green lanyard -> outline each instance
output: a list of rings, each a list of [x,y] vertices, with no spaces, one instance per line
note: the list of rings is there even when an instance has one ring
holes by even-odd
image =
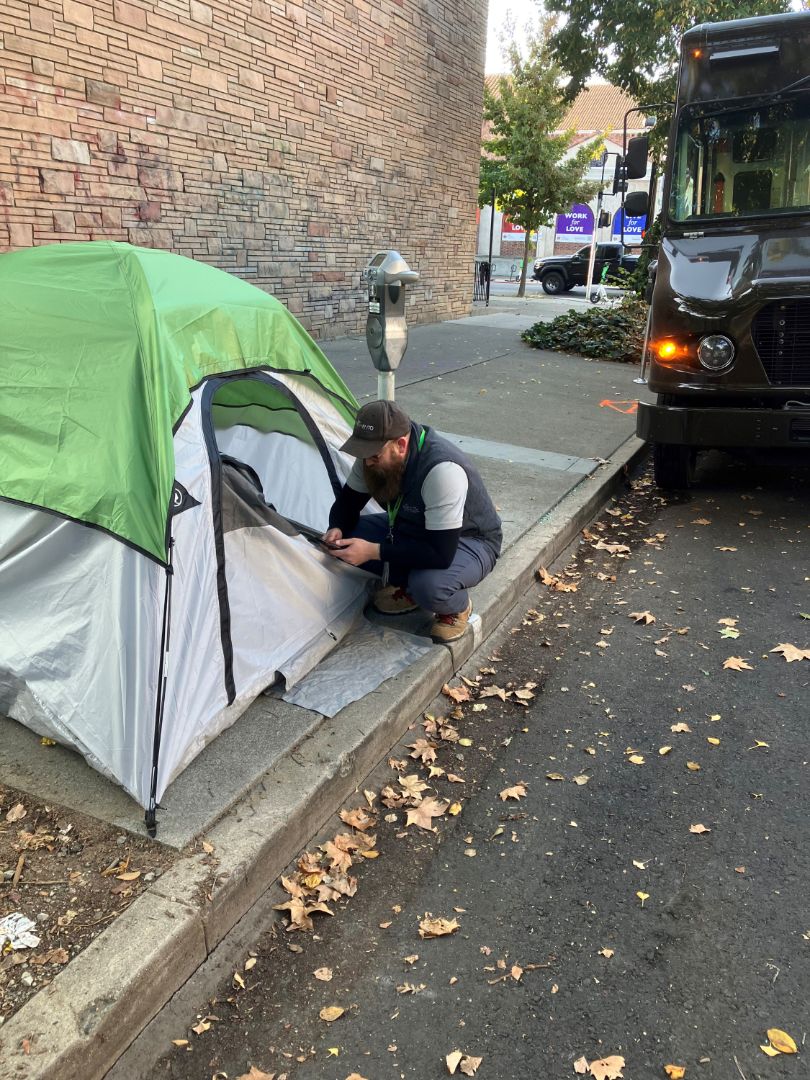
[[[393,530],[396,518],[402,503],[403,495],[401,492],[393,506],[387,505],[387,513],[389,526],[388,535],[388,540],[393,542]],[[420,434],[416,449],[417,455],[421,450],[425,440],[425,430],[423,428]]]

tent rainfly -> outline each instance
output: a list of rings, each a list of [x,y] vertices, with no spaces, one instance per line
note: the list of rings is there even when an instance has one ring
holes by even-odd
[[[352,462],[338,450],[349,434],[357,403],[321,351],[282,304],[256,287],[213,267],[165,252],[107,241],[37,247],[0,257],[0,712],[80,752],[93,767],[118,783],[145,808],[147,828],[154,836],[157,804],[170,782],[278,676],[292,686],[341,640],[366,600],[368,575],[322,553],[306,537],[326,529],[329,507]]]

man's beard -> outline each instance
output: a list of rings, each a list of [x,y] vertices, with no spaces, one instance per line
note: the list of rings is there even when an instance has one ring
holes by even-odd
[[[364,479],[369,492],[374,499],[383,507],[395,501],[401,492],[401,481],[405,466],[405,458],[386,467],[363,464]]]

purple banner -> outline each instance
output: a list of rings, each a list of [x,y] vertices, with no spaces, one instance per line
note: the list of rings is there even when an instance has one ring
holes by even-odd
[[[588,243],[592,239],[594,223],[594,215],[592,209],[584,204],[575,204],[568,213],[557,215],[555,234],[555,241],[566,243]]]

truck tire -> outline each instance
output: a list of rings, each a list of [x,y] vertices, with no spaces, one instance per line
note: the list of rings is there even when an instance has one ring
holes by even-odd
[[[541,281],[544,292],[550,295],[556,295],[569,290],[562,272],[552,270],[543,275]]]
[[[681,445],[654,443],[653,448],[653,461],[655,482],[660,489],[671,491],[686,490],[691,486],[694,476],[694,468],[695,452],[691,447]]]

